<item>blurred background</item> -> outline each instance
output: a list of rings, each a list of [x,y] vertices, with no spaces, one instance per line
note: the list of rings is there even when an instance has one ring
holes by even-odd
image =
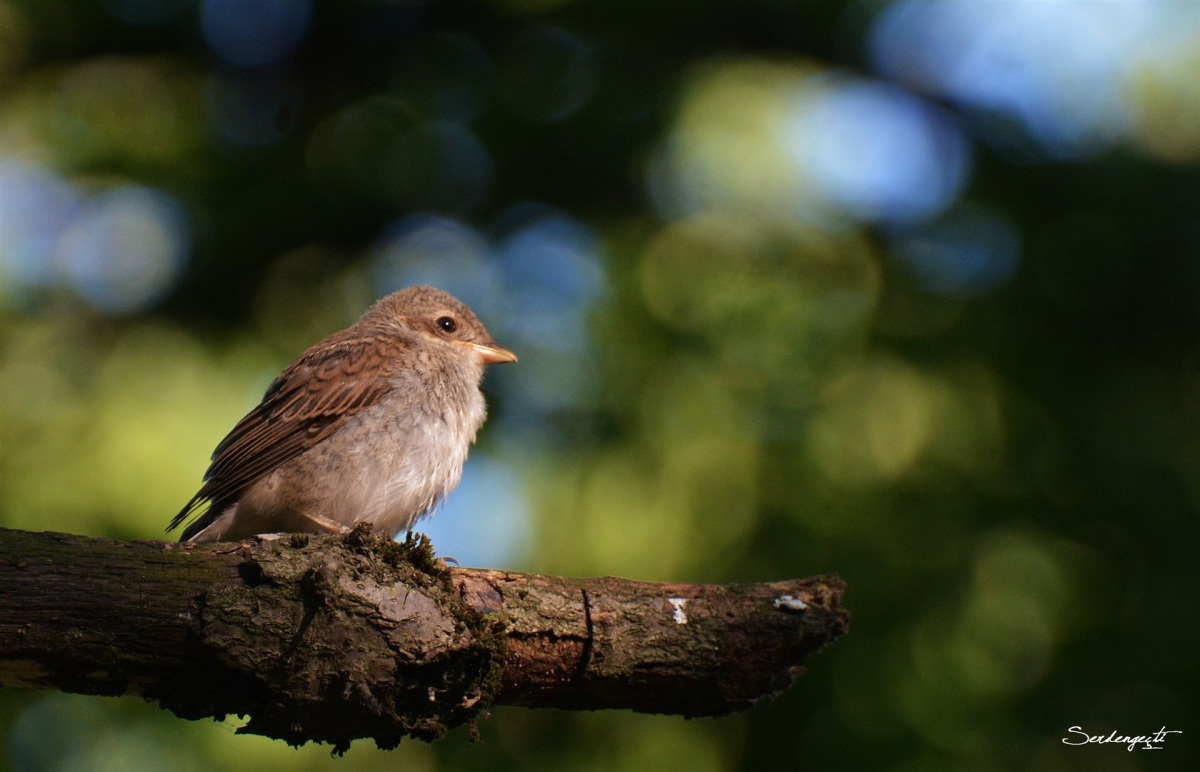
[[[12,690],[0,694],[1,763],[11,770],[404,769],[408,770],[1193,769],[1197,758],[1200,624],[1200,3],[1135,1],[803,0],[596,2],[561,0],[0,0],[0,526],[153,540],[198,486],[212,448],[288,362],[314,341],[352,322],[376,297],[414,282],[432,283],[463,298],[521,361],[487,374],[491,415],[459,490],[425,527],[440,552],[468,565],[649,580],[739,583],[838,572],[848,583],[853,633],[810,662],[810,672],[782,697],[721,721],[495,708],[472,745],[466,732],[384,753],[361,741],[344,758],[234,733],[239,722],[186,722],[143,702]],[[1072,725],[1096,734],[1182,730],[1157,751],[1063,745]]]

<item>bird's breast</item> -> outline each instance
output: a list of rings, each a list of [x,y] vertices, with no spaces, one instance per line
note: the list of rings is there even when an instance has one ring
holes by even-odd
[[[477,386],[452,395],[429,395],[422,401],[402,392],[392,394],[353,418],[327,442],[323,456],[320,446],[313,448],[314,461],[326,468],[336,467],[335,484],[322,508],[327,516],[348,525],[363,521],[371,522],[377,529],[395,533],[408,528],[458,485],[469,448],[486,416],[486,405]]]

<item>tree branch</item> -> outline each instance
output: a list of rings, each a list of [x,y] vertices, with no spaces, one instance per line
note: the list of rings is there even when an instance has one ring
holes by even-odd
[[[445,569],[436,563],[426,541],[399,544],[356,532],[346,537],[294,535],[236,543],[197,545],[117,541],[0,529],[0,684],[104,695],[139,694],[186,718],[249,715],[244,731],[300,743],[314,739],[345,749],[353,739],[369,737],[387,749],[408,735],[430,740],[475,717],[490,704],[577,709],[617,708],[692,716],[716,716],[743,709],[788,687],[811,655],[847,631],[848,613],[839,606],[844,586],[834,575],[756,585],[645,584],[616,578],[574,579],[465,568]]]

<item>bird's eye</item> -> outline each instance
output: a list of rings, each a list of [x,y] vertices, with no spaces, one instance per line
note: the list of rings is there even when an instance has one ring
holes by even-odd
[[[436,322],[437,326],[443,331],[447,333],[454,333],[457,329],[457,324],[454,319],[448,316],[444,316],[437,319]]]

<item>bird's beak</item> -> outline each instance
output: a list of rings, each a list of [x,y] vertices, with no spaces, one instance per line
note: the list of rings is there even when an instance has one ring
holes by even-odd
[[[511,351],[498,345],[488,346],[474,343],[464,342],[463,344],[473,350],[479,357],[483,364],[487,365],[516,362],[518,357]]]

